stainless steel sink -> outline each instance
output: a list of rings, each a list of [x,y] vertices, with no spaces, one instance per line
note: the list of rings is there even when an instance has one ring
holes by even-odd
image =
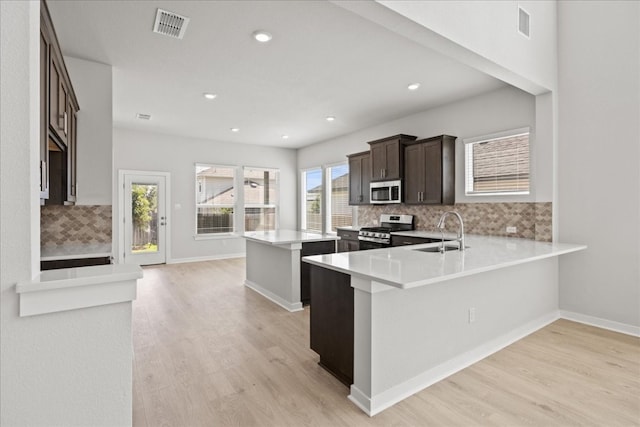
[[[435,247],[417,248],[412,250],[426,252],[431,252],[435,253],[440,252],[441,246],[437,246]],[[445,245],[444,248],[445,251],[459,250],[459,246],[451,246]],[[465,246],[465,249],[469,247]]]

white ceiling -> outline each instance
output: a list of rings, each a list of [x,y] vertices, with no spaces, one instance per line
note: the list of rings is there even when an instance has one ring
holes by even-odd
[[[502,87],[504,83],[423,47],[334,4],[324,1],[107,1],[50,0],[48,4],[63,54],[113,65],[113,117],[115,126],[224,141],[295,148],[326,140],[370,126]],[[158,7],[186,16],[190,19],[184,39],[179,40],[151,32]],[[273,40],[266,44],[257,43],[250,35],[259,28],[273,33]],[[137,119],[136,113],[152,114],[150,122]],[[421,82],[420,90],[409,92],[407,84]],[[218,97],[212,101],[204,99],[203,92],[217,93]],[[325,116],[336,116],[336,121],[328,123]],[[233,126],[241,129],[236,134],[229,131]],[[281,139],[283,134],[291,135],[289,139]]]

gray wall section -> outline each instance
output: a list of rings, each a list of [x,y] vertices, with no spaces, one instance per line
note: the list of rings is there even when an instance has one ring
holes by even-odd
[[[559,213],[559,241],[584,243],[589,246],[588,250],[560,259],[560,309],[640,327],[640,179],[639,175],[640,143],[640,48],[639,44],[640,2],[584,2],[560,1],[559,6],[559,155],[558,159]]]

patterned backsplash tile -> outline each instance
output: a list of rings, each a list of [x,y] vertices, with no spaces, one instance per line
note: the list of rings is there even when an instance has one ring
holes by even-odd
[[[75,206],[41,206],[41,247],[46,248],[68,245],[87,244],[111,244],[112,238],[112,205],[77,205]]]
[[[551,241],[552,207],[551,202],[529,203],[460,203],[452,206],[430,205],[380,205],[360,206],[358,210],[358,221],[360,225],[370,225],[376,223],[382,213],[394,213],[411,214],[415,216],[415,225],[417,230],[434,230],[440,217],[445,211],[454,210],[460,213],[464,221],[465,233],[485,235],[518,237],[543,241]],[[456,220],[449,216],[445,225],[448,230],[457,230]],[[516,226],[517,233],[506,233],[506,226]]]

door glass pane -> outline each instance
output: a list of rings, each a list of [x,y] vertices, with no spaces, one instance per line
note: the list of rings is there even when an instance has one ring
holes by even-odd
[[[322,169],[316,169],[305,171],[303,176],[305,192],[304,219],[304,229],[311,231],[322,231],[321,205],[322,183]]]
[[[143,253],[158,252],[158,186],[154,184],[139,184],[133,183],[131,187],[132,207],[132,238],[131,249],[132,253]]]
[[[331,182],[330,195],[327,202],[330,202],[330,225],[329,229],[334,232],[338,226],[352,226],[352,210],[349,204],[349,169],[347,164],[329,168]]]

